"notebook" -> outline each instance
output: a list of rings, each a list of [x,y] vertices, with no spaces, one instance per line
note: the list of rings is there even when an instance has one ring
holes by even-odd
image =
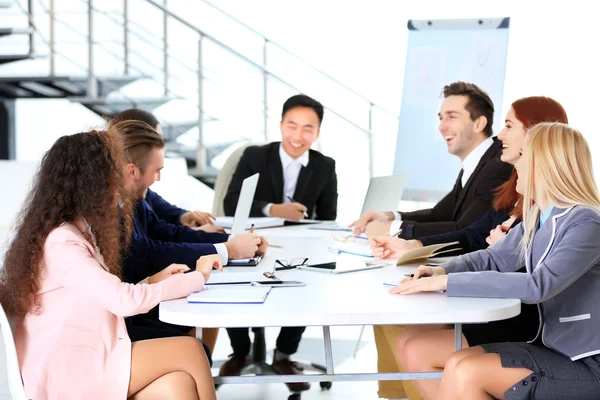
[[[202,291],[190,294],[187,298],[189,303],[235,304],[263,304],[272,287],[262,287],[235,285],[216,285],[214,286],[205,286]]]
[[[264,228],[277,227],[283,226],[286,220],[282,218],[268,217],[252,217],[247,220],[245,228],[248,231],[253,224],[256,229]],[[228,216],[230,217],[218,217],[213,221],[214,225],[229,229],[232,228],[234,221],[234,217]]]
[[[460,250],[461,248],[455,246],[460,243],[457,241],[453,242],[439,244],[426,246],[419,248],[409,250],[400,257],[395,265],[401,265],[410,263],[414,263],[427,260],[428,258],[437,256],[441,254],[453,251]]]

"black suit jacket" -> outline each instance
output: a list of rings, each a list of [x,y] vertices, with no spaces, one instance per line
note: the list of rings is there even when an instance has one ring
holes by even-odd
[[[473,223],[492,207],[492,203],[494,196],[494,190],[507,180],[512,172],[513,166],[500,160],[502,145],[498,138],[493,138],[494,142],[482,157],[474,171],[461,191],[460,174],[457,179],[452,191],[431,209],[420,210],[406,213],[401,212],[402,218],[402,227],[403,231],[400,237],[409,239],[449,232],[460,230]]]
[[[224,200],[224,210],[226,215],[230,216],[234,215],[240,193],[243,180],[248,177],[258,172],[260,175],[251,210],[251,217],[263,217],[262,209],[269,203],[279,204],[284,202],[283,195],[284,189],[283,170],[279,153],[280,142],[276,142],[263,146],[250,146],[244,152],[235,171]],[[314,150],[309,150],[309,162],[306,167],[301,167],[293,199],[306,206],[310,218],[322,220],[335,220],[337,215],[337,179],[334,160]]]

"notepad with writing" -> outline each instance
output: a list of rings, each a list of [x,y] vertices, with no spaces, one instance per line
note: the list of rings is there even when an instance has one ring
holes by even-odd
[[[263,304],[272,287],[263,287],[232,285],[220,285],[218,286],[205,286],[202,291],[190,294],[187,299],[190,303],[237,304]]]
[[[427,260],[428,258],[437,256],[441,254],[462,249],[456,246],[460,243],[456,241],[453,242],[431,245],[409,250],[400,257],[395,265],[401,265],[405,264],[418,262]]]

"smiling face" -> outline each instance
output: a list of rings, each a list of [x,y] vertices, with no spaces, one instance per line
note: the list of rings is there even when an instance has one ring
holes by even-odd
[[[149,154],[147,164],[143,172],[135,164],[131,163],[126,164],[125,169],[125,173],[128,180],[128,185],[133,192],[136,200],[141,200],[146,198],[146,194],[150,186],[152,186],[156,181],[160,181],[160,177],[161,171],[164,166],[164,149],[160,148],[153,148]]]
[[[286,112],[280,124],[282,136],[282,147],[287,154],[294,159],[299,157],[309,150],[312,145],[318,138],[320,130],[319,118],[317,114],[312,108],[306,107],[294,107]]]
[[[511,107],[506,116],[505,122],[505,126],[499,134],[498,137],[502,142],[502,150],[501,161],[514,165],[519,160],[521,149],[526,136],[526,130],[522,122],[517,119],[513,108]]]
[[[473,121],[469,112],[465,109],[469,97],[461,95],[451,95],[446,98],[442,104],[438,116],[440,121],[439,130],[447,144],[448,152],[458,157],[463,160],[485,139],[485,135],[482,133],[487,121],[483,116]]]
[[[526,154],[526,149],[529,147],[528,140],[524,140],[522,147],[519,151],[518,156],[519,157],[517,161],[514,165],[517,172],[518,177],[516,185],[516,190],[519,194],[524,195],[526,184],[528,177],[529,170],[528,157]]]

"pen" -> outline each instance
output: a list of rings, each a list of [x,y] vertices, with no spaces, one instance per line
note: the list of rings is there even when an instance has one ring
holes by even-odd
[[[296,201],[296,199],[295,201],[292,197],[288,196],[286,197],[292,202],[298,203]],[[303,212],[305,218],[307,218],[310,216],[305,212]]]
[[[399,236],[402,232],[404,230],[400,229],[398,229],[400,230],[395,233],[391,235],[388,236],[395,237]],[[374,247],[377,248],[383,245],[384,243],[385,242],[381,242],[379,243]]]
[[[252,224],[250,229],[250,233],[254,233],[254,224]]]
[[[277,248],[278,248],[282,249],[283,247],[284,246],[273,244],[269,244],[268,247]]]
[[[414,274],[404,274],[404,276],[414,278]],[[425,278],[430,277],[432,276],[420,276],[419,279],[421,278]]]

